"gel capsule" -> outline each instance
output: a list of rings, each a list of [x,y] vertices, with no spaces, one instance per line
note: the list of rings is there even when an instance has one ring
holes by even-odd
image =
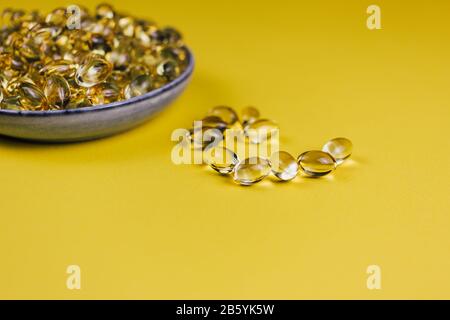
[[[244,127],[258,120],[260,116],[260,114],[259,110],[253,107],[249,106],[250,107],[245,107],[242,111],[242,120]]]
[[[7,97],[4,97],[3,101],[0,104],[1,109],[12,110],[18,111],[23,109],[21,104],[20,102],[20,98],[17,96],[11,96]]]
[[[178,65],[175,61],[170,60],[166,60],[162,62],[157,66],[156,71],[157,75],[167,80],[167,81],[171,81],[178,77],[180,73],[180,69]]]
[[[217,116],[230,126],[234,125],[239,119],[237,114],[232,108],[225,106],[218,106],[213,108],[208,112],[209,117],[210,116]]]
[[[83,64],[79,66],[75,76],[75,79],[78,85],[84,87],[88,88],[100,83],[104,81],[108,78],[112,71],[112,64],[103,58],[97,55],[93,55],[86,58]]]
[[[271,173],[270,162],[266,159],[257,157],[253,157],[244,160],[237,164],[234,170],[234,181],[239,184],[248,186],[256,183],[262,180],[269,175],[270,171]]]
[[[44,94],[41,89],[37,86],[31,83],[27,82],[22,82],[19,87],[20,101],[21,105],[27,109],[36,110],[44,109],[46,105],[46,98]]]
[[[279,129],[278,125],[274,122],[270,120],[265,119],[261,119],[252,123],[245,127],[245,133],[251,142],[258,144],[270,139],[272,135],[277,134]]]
[[[153,85],[152,78],[148,75],[141,75],[132,80],[131,83],[125,88],[124,92],[125,98],[128,99],[138,96],[142,95],[152,90]]]
[[[208,148],[204,151],[205,163],[211,166],[210,167],[221,174],[227,174],[231,173],[237,164],[238,164],[239,160],[238,156],[232,151],[226,148],[222,147],[211,147],[213,148]]]
[[[299,168],[299,166],[296,160],[292,155],[287,152],[279,151],[272,154],[271,159],[271,166],[273,174],[279,179],[284,181],[288,181],[294,179],[297,175]]]
[[[44,91],[46,97],[50,106],[55,106],[59,108],[63,108],[70,102],[71,92],[70,87],[66,79],[61,76],[57,75],[50,75],[47,79]]]
[[[56,60],[58,61],[53,61],[48,63],[42,68],[39,71],[40,74],[45,75],[49,75],[56,74],[72,78],[75,74],[78,66],[71,61],[65,60]]]
[[[227,123],[226,123],[220,118],[216,116],[207,116],[200,121],[202,121],[202,125],[203,127],[219,129],[219,130],[224,131],[227,127]]]
[[[211,128],[202,126],[201,128],[194,128],[189,131],[189,139],[191,143],[192,148],[196,150],[203,150],[217,146],[223,139],[223,134],[219,129]]]
[[[93,105],[97,105],[108,104],[120,100],[120,90],[115,84],[111,83],[102,83],[88,89],[87,96]]]
[[[297,160],[298,164],[305,174],[312,177],[317,177],[324,176],[330,173],[336,169],[336,162],[334,158],[329,154],[325,152],[321,151],[307,151],[299,156]]]
[[[340,164],[350,157],[352,153],[353,146],[351,141],[345,138],[336,138],[329,141],[323,146],[322,151],[326,152],[333,156],[336,161],[338,165]]]

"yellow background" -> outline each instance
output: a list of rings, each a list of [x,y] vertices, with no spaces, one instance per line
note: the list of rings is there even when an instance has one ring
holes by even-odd
[[[449,174],[450,150],[449,140],[450,3],[446,1],[180,1],[110,1],[119,9],[180,28],[198,60],[195,75],[189,89],[175,104],[149,123],[125,134],[94,142],[66,145],[40,145],[0,138],[0,298],[74,298],[223,299],[384,298],[450,298]],[[340,135],[350,138],[355,144],[353,161],[339,168],[331,179],[301,179],[285,184],[266,181],[252,188],[239,187],[205,169],[194,166],[176,166],[171,163],[171,130],[186,127],[217,103],[240,107],[251,104],[259,107],[264,117],[274,119],[281,125],[282,147],[296,155],[306,150],[318,148],[328,139]],[[0,5],[48,10],[70,1],[4,1]],[[369,31],[366,27],[366,8],[376,2],[382,9],[382,30]],[[366,268],[374,263],[382,269],[382,291],[369,291],[366,287]],[[66,268],[73,263],[82,269],[82,290],[73,292],[66,288]],[[92,8],[95,1],[78,1]]]

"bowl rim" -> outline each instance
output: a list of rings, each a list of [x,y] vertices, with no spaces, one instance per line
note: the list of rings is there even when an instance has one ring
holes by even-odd
[[[101,105],[90,107],[86,107],[74,109],[52,110],[39,111],[23,110],[14,110],[0,109],[0,115],[27,116],[50,116],[57,115],[76,114],[94,112],[113,109],[121,107],[121,108],[132,105],[136,103],[154,98],[182,84],[190,78],[194,70],[195,60],[192,51],[187,46],[183,46],[187,53],[188,60],[188,64],[186,68],[176,79],[159,88],[140,96],[134,97],[130,99],[115,102],[108,104]]]

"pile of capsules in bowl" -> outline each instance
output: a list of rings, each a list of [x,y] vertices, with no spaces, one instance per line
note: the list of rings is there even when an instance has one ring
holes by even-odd
[[[256,155],[240,159],[234,146],[228,147],[225,142],[227,133],[231,131],[240,132],[239,136],[243,137],[243,144],[259,144],[264,142],[263,137],[270,140],[270,133],[278,132],[279,128],[274,121],[260,118],[260,113],[255,107],[247,107],[242,110],[241,117],[232,108],[225,106],[219,106],[210,110],[205,118],[196,123],[202,123],[201,129],[191,128],[187,137],[190,149],[200,150],[203,155],[203,162],[219,173],[225,175],[231,174],[235,182],[241,185],[252,185],[261,181],[272,173],[277,178],[282,181],[290,181],[297,177],[299,171],[309,177],[321,177],[334,172],[336,168],[351,156],[353,147],[352,142],[345,138],[335,138],[325,143],[321,150],[306,151],[295,158],[289,153],[285,151],[276,151],[267,156]]]
[[[0,38],[0,109],[36,111],[71,109],[107,104],[139,96],[161,87],[179,76],[187,66],[188,53],[183,44],[182,37],[178,31],[170,27],[160,28],[153,22],[118,13],[109,4],[99,4],[92,16],[86,8],[75,6],[56,9],[46,15],[41,15],[38,11],[27,12],[22,10],[6,9],[1,13]]]

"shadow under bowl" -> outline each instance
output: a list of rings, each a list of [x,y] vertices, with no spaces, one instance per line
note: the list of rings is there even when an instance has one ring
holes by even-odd
[[[163,109],[176,99],[184,90],[190,81],[194,68],[194,59],[191,51],[186,48],[188,55],[188,65],[179,77],[162,87],[143,95],[126,100],[104,105],[75,109],[47,111],[17,111],[0,109],[0,135],[21,139],[34,141],[59,143],[91,140],[110,136],[128,130],[141,124],[152,118],[155,114]]]

